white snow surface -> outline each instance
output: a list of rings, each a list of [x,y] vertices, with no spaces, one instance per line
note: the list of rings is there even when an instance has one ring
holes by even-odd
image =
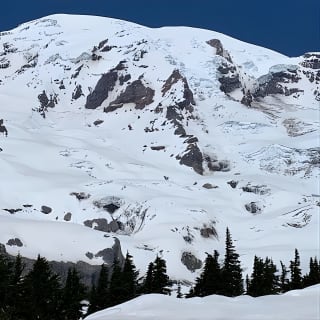
[[[299,248],[303,270],[307,272],[309,256],[319,255],[319,159],[319,102],[313,97],[320,84],[307,80],[306,69],[299,64],[304,57],[289,58],[271,50],[245,43],[216,32],[185,27],[169,27],[154,29],[115,19],[85,16],[54,15],[23,24],[0,35],[0,54],[11,63],[0,71],[0,115],[8,131],[8,137],[0,136],[0,218],[0,243],[6,244],[7,252],[33,258],[39,253],[52,260],[81,261],[101,265],[101,257],[88,259],[87,252],[95,253],[113,245],[113,237],[119,238],[124,254],[128,249],[141,273],[145,273],[148,264],[158,253],[167,260],[168,274],[174,279],[193,281],[200,271],[190,272],[181,262],[182,252],[189,252],[204,262],[207,253],[217,249],[223,259],[225,229],[229,227],[245,273],[250,273],[254,255],[272,257],[277,265],[282,260],[288,265],[295,248]],[[297,85],[302,91],[295,96],[274,95],[259,99],[250,107],[241,104],[237,96],[240,92],[228,96],[220,90],[218,67],[227,60],[216,54],[216,49],[205,42],[218,38],[231,58],[242,82],[249,87],[271,71],[276,72],[298,68],[300,80]],[[183,110],[183,125],[188,135],[198,137],[197,145],[203,154],[230,164],[230,171],[212,172],[206,168],[201,176],[191,168],[180,164],[176,156],[183,155],[187,147],[186,139],[174,134],[175,126],[164,117],[167,106],[182,100],[184,84],[180,80],[163,96],[160,89],[176,68],[187,81],[195,101],[193,116]],[[85,109],[86,98],[101,77],[123,60],[133,82],[143,75],[143,83],[155,91],[153,102],[140,111],[132,102],[108,114],[102,111],[126,88],[118,83],[100,107],[93,109]],[[115,233],[100,231],[83,226],[85,220],[100,219],[120,221],[124,227]],[[57,93],[57,104],[42,117],[35,109],[39,106],[38,96],[44,89],[48,97]],[[121,206],[112,215],[94,203],[107,197],[120,199]],[[133,303],[159,301],[184,305],[185,301],[172,302],[171,298],[150,296],[136,299]],[[105,39],[111,50],[97,53],[102,57],[95,61],[91,59],[93,48]],[[217,300],[223,306],[227,298],[209,297],[193,300],[194,305]],[[245,192],[242,187],[265,185],[266,193]],[[203,237],[200,231],[205,228],[214,228],[219,236]],[[244,207],[252,202],[256,202],[260,209],[259,214],[253,214]],[[78,99],[71,99],[77,85],[81,85],[83,95]],[[17,238],[23,243],[22,247],[7,245],[8,240]],[[79,201],[71,192],[84,192],[89,198]],[[242,296],[238,301],[240,309],[251,300]],[[285,295],[278,299],[288,304],[295,296]],[[43,205],[51,207],[53,212],[45,214],[40,211]],[[298,136],[287,134],[295,123]],[[165,110],[159,113],[155,111],[160,102]],[[273,301],[274,297],[264,297],[258,302]],[[227,182],[233,180],[239,183],[233,189]],[[152,150],[151,146],[164,146],[161,151]],[[213,189],[202,188],[205,183],[212,183]],[[94,125],[95,120],[102,120],[101,125]],[[71,221],[64,219],[69,212]]]
[[[205,320],[265,320],[318,320],[320,316],[319,302],[320,296],[320,284],[301,290],[290,291],[282,295],[273,295],[254,298],[247,296],[242,296],[234,298],[230,298],[216,295],[208,296],[203,298],[177,299],[174,297],[153,294],[141,296],[135,299],[120,305],[97,312],[85,318],[88,320],[120,320],[124,319],[129,320],[160,320],[164,319],[169,320],[196,320],[200,319]]]

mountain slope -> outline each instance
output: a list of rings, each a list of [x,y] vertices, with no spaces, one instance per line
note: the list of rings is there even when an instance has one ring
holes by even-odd
[[[254,254],[272,256],[276,262],[290,260],[296,247],[300,250],[305,268],[309,257],[317,254],[319,249],[319,145],[320,53],[309,53],[297,58],[289,58],[270,50],[242,42],[212,31],[182,27],[151,29],[128,22],[100,17],[54,15],[24,24],[0,35],[0,89],[2,129],[0,161],[1,173],[0,240],[13,255],[18,252],[31,258],[40,253],[54,260],[74,261],[81,260],[93,264],[110,263],[114,256],[105,250],[115,245],[113,237],[119,239],[123,253],[127,250],[132,254],[139,269],[144,272],[148,263],[159,253],[167,259],[169,276],[192,281],[206,254],[216,249],[223,253],[225,228],[229,226],[245,268],[249,273]]]

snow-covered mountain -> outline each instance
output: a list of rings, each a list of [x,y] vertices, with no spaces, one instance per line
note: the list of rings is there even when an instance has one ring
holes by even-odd
[[[144,273],[148,264],[158,253],[167,260],[168,273],[173,279],[193,281],[207,253],[216,249],[223,255],[225,231],[228,225],[246,272],[250,272],[254,254],[272,257],[277,264],[282,260],[286,263],[293,258],[294,248],[299,248],[303,267],[307,267],[309,256],[319,255],[319,215],[320,193],[318,184],[320,157],[319,131],[320,71],[320,53],[308,53],[298,58],[289,58],[273,51],[245,43],[216,32],[184,27],[168,27],[153,29],[115,19],[85,16],[53,15],[20,25],[12,30],[0,33],[0,130],[3,134],[0,138],[0,241],[9,253],[34,258],[38,253],[52,260],[82,261],[92,264],[110,263],[121,245],[122,252],[130,251],[138,268]]]

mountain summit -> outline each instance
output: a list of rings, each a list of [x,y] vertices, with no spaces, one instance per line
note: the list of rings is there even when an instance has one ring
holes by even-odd
[[[320,53],[307,53],[301,57],[289,58],[276,52],[237,40],[216,32],[185,27],[168,27],[152,29],[128,22],[108,18],[84,16],[53,15],[21,25],[13,30],[0,33],[0,97],[1,105],[0,168],[0,241],[9,253],[32,258],[39,254],[56,261],[82,261],[92,264],[111,263],[114,257],[128,250],[133,255],[137,267],[143,272],[158,253],[167,260],[168,274],[175,279],[193,280],[206,256],[206,252],[223,251],[225,229],[229,226],[244,268],[250,268],[255,254],[289,262],[296,247],[301,251],[302,265],[306,266],[310,257],[318,253],[319,213],[320,193],[318,184],[320,157],[319,139]]]

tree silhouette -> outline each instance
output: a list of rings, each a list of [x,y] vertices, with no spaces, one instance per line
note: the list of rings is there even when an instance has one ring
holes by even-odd
[[[109,277],[108,268],[103,264],[102,263],[99,275],[98,280],[97,286],[93,285],[91,291],[90,295],[88,311],[87,313],[90,314],[99,310],[101,310],[109,306],[110,305],[109,288],[108,290],[109,282]]]
[[[33,267],[23,280],[22,287],[22,292],[24,299],[21,311],[24,319],[28,320],[41,319],[60,319],[60,310],[59,306],[60,302],[60,292],[61,294],[59,277],[51,271],[49,264],[45,258],[38,256],[37,260],[34,262]]]
[[[85,286],[81,282],[80,277],[78,273],[75,268],[69,268],[68,273],[65,285],[63,289],[62,298],[62,302],[61,313],[64,320],[76,320],[80,318],[82,314],[81,309],[81,302],[85,296],[86,290]]]
[[[226,232],[226,249],[224,262],[222,270],[222,287],[221,294],[228,296],[237,296],[243,294],[243,287],[242,270],[240,265],[239,256],[236,252],[234,247],[229,229],[227,227]]]
[[[317,257],[314,257],[314,260],[311,256],[309,264],[309,273],[304,277],[303,282],[304,286],[309,286],[320,283],[320,264],[317,259]]]
[[[158,256],[157,256],[153,264],[153,268],[152,291],[154,293],[167,294],[169,293],[167,287],[169,284],[169,278],[166,272],[167,272],[166,265],[166,261]]]
[[[124,301],[126,301],[132,299],[136,296],[137,285],[137,281],[138,273],[135,266],[133,262],[133,257],[127,252],[126,256],[122,273],[122,279],[123,283],[122,287],[124,292],[123,293],[123,297]]]
[[[152,261],[151,263],[149,263],[146,276],[141,289],[142,293],[149,294],[147,293],[152,293],[153,283],[153,273],[154,265]]]
[[[125,295],[123,287],[123,283],[122,270],[118,260],[115,260],[112,267],[112,275],[110,281],[110,285],[109,290],[110,298],[109,302],[110,302],[109,306],[113,306],[121,303],[125,301]]]
[[[277,269],[272,260],[267,257],[264,262],[260,257],[255,256],[254,259],[253,271],[250,279],[247,280],[247,294],[254,297],[271,294],[276,294],[279,290],[279,277],[276,275]]]
[[[203,270],[199,278],[197,278],[195,288],[194,286],[193,294],[196,296],[201,296],[201,297],[213,294],[218,294],[222,290],[221,275],[221,269],[218,261],[219,255],[218,251],[214,250],[214,255],[207,255],[204,266]]]
[[[299,253],[297,249],[295,249],[295,257],[293,261],[290,261],[290,271],[291,275],[290,284],[290,289],[301,289],[302,287],[302,278],[300,264],[300,258]]]

